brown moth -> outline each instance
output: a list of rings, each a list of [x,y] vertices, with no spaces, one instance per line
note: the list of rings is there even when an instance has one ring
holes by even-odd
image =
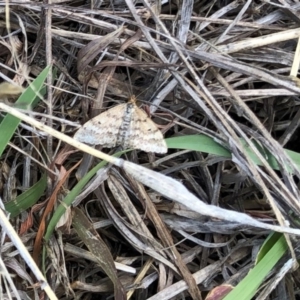
[[[139,149],[146,152],[165,153],[167,152],[167,146],[162,134],[155,124],[142,109],[137,106],[135,97],[131,97],[129,101],[126,103],[118,105],[104,112],[85,123],[76,133],[74,136],[75,139],[81,142],[93,145],[100,145],[111,148],[113,147],[120,146],[124,149]]]

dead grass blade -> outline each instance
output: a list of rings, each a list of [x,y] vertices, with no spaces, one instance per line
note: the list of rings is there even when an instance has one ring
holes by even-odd
[[[232,222],[237,222],[241,224],[276,231],[284,233],[299,234],[300,230],[296,229],[271,225],[262,223],[252,218],[245,214],[227,210],[225,210],[216,206],[206,204],[192,194],[179,182],[171,178],[127,161],[120,161],[116,161],[116,164],[123,168],[129,174],[135,178],[135,179],[158,192],[166,197],[182,204],[194,211],[204,215]]]
[[[123,287],[118,277],[113,258],[110,251],[106,245],[98,234],[94,229],[93,226],[87,218],[80,209],[74,207],[73,212],[73,219],[72,223],[77,233],[81,239],[91,252],[97,259],[98,263],[114,284],[115,292],[115,299],[126,300],[126,295]]]
[[[113,187],[111,182],[110,185],[115,197],[119,201],[121,195],[126,195],[119,204],[125,204],[124,212],[128,214],[125,215],[132,221],[133,225],[126,222],[118,215],[113,206],[109,200],[103,188],[101,190],[95,192],[99,199],[102,199],[103,204],[103,208],[107,211],[108,216],[112,219],[116,227],[119,228],[120,233],[127,239],[129,243],[133,245],[134,248],[141,252],[143,252],[154,258],[154,259],[163,263],[173,270],[178,273],[176,266],[171,262],[167,258],[164,252],[165,251],[160,243],[156,241],[156,240],[145,226],[143,221],[139,215],[136,220],[133,220],[133,217],[138,215],[135,207],[132,212],[128,211],[128,208],[132,208],[133,206],[125,192],[122,187],[121,190],[115,191],[116,186]]]
[[[169,258],[178,268],[182,276],[186,282],[189,288],[189,291],[193,299],[202,299],[200,292],[197,286],[195,281],[183,260],[174,243],[171,235],[165,224],[161,218],[152,201],[151,201],[142,184],[135,182],[131,180],[133,186],[136,190],[139,196],[140,200],[143,199],[144,203],[143,203],[147,215],[152,222],[156,229],[157,233],[161,240],[163,245],[168,251],[167,251]]]
[[[212,297],[228,283],[233,289],[225,299],[274,298],[283,293],[297,297],[297,272],[290,272],[299,258],[297,238],[293,235],[299,235],[300,213],[299,196],[300,160],[299,147],[300,85],[297,77],[300,57],[299,20],[299,4],[285,1],[232,1],[227,3],[184,0],[171,2],[126,0],[122,1],[93,1],[88,5],[83,1],[67,1],[24,2],[3,1],[0,22],[2,35],[0,43],[0,119],[2,131],[0,137],[1,154],[0,169],[0,194],[16,232],[22,233],[21,241],[30,249],[39,230],[37,221],[48,199],[59,196],[60,204],[53,207],[53,215],[46,227],[43,267],[58,298],[92,298],[94,293],[101,293],[101,297],[113,297],[113,284],[86,252],[78,256],[78,246],[64,256],[68,244],[74,246],[73,230],[55,226],[65,210],[70,213],[72,204],[85,209],[90,221],[119,260],[139,275],[124,274],[118,269],[118,276],[129,297],[136,298],[146,295],[151,299],[185,298],[191,289],[194,298],[207,297]],[[165,155],[146,153],[137,150],[122,152],[122,159],[112,158],[105,147],[102,153],[71,139],[78,124],[131,97],[133,92],[142,103],[149,103],[152,116],[167,138],[168,151]],[[10,240],[3,238],[1,249],[3,269],[7,268],[12,276],[5,281],[0,297],[43,298],[44,292],[23,267],[22,259]],[[6,121],[19,105],[12,93],[1,92],[3,81],[23,86],[38,76],[47,64],[53,66],[47,80],[47,101],[34,102],[26,116],[18,113],[20,119],[13,129]],[[82,160],[80,167],[69,175],[63,186],[68,193],[57,192],[60,170],[67,170]],[[69,143],[81,151],[69,152]],[[284,236],[269,230],[275,230],[289,234]],[[71,219],[66,213],[62,224]],[[108,161],[109,168],[104,169],[105,162],[97,159]],[[41,189],[32,194],[38,183]],[[41,169],[45,175],[41,181]]]
[[[78,52],[78,57],[77,70],[79,74],[84,71],[92,60],[94,60],[97,55],[101,52],[116,38],[120,36],[124,29],[122,26],[114,31],[108,34],[104,37],[102,37],[92,41]]]
[[[43,275],[26,248],[23,243],[20,239],[19,235],[17,234],[4,213],[2,209],[0,209],[0,223],[1,227],[5,232],[10,239],[14,244],[15,247],[19,250],[20,254],[35,276],[36,278],[39,282],[41,287],[45,292],[49,298],[49,299],[53,300],[57,300],[57,298],[55,294],[51,288],[50,287],[46,279]]]

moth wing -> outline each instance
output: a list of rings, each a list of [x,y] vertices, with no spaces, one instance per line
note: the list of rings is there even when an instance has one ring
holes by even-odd
[[[93,118],[87,122],[75,133],[74,138],[75,139],[81,142],[93,145],[101,145],[105,147],[115,147],[119,130],[123,121],[123,117],[126,109],[126,104],[120,104],[108,110]]]
[[[126,142],[125,148],[140,149],[146,152],[165,153],[167,152],[167,146],[163,136],[161,132],[156,125],[148,116],[144,111],[136,106],[134,111],[133,111]]]

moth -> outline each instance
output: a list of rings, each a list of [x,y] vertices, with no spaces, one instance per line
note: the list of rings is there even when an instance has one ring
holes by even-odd
[[[111,148],[113,147],[120,146],[124,149],[139,149],[146,152],[165,153],[167,152],[167,146],[162,134],[155,124],[142,109],[137,106],[135,97],[131,97],[129,101],[126,103],[118,105],[104,112],[88,121],[75,133],[74,138],[75,139],[81,142],[93,145],[100,145]]]

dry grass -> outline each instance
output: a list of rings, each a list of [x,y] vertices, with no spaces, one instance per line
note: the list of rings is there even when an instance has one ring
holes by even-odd
[[[27,210],[11,218],[10,222],[48,281],[48,288],[60,299],[105,299],[109,297],[133,299],[218,299],[214,293],[207,296],[217,286],[221,295],[227,292],[225,284],[235,287],[254,265],[259,249],[272,229],[281,232],[293,232],[284,226],[299,227],[299,160],[291,160],[283,148],[298,151],[299,98],[300,84],[297,78],[300,56],[297,41],[300,36],[298,4],[247,1],[243,2],[155,1],[151,3],[142,1],[134,5],[131,1],[58,1],[40,2],[0,2],[1,15],[0,74],[3,81],[12,81],[25,87],[47,66],[53,65],[53,72],[46,77],[47,93],[27,118],[19,116],[30,125],[21,125],[0,158],[0,195],[4,204],[15,199],[47,175],[47,186],[38,201]],[[165,155],[157,155],[136,150],[122,154],[122,159],[135,163],[128,164],[75,143],[75,147],[89,153],[84,154],[67,144],[73,143],[50,128],[73,137],[78,122],[82,124],[107,108],[126,101],[134,93],[167,138],[183,137],[201,133],[229,150],[231,158],[215,154],[214,149],[196,151],[199,147],[192,138],[179,143],[179,139],[168,140],[169,152]],[[31,272],[20,249],[14,252],[15,241],[3,237],[1,252],[2,299],[7,299],[11,293],[18,299],[39,299],[45,297],[42,285]],[[295,263],[298,245],[295,236],[286,235],[285,239],[289,252],[255,288],[257,299],[299,299],[299,270]],[[99,161],[99,157],[111,162],[83,184],[87,174]],[[57,211],[63,212],[67,205],[58,205],[69,198],[72,203],[58,225],[54,221]],[[259,166],[249,157],[250,150],[261,160]],[[117,149],[103,149],[104,153],[114,154]],[[278,162],[274,170],[270,157]],[[56,226],[56,230],[48,231],[51,224]],[[43,134],[33,128],[38,128],[50,134]],[[51,128],[40,127],[41,122]],[[0,99],[7,100],[5,92]],[[272,227],[271,222],[282,227]]]

